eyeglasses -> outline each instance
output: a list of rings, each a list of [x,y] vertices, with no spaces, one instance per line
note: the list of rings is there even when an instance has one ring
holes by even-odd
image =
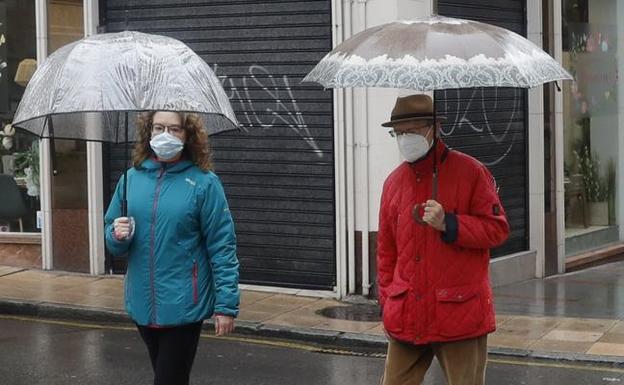
[[[425,135],[418,132],[406,131],[401,131],[389,130],[388,132],[390,136],[394,138],[402,136],[408,134],[412,134]]]
[[[156,134],[160,134],[166,131],[171,134],[174,135],[181,135],[184,131],[184,129],[179,125],[169,125],[153,124],[152,127],[152,133]]]
[[[394,130],[389,130],[388,132],[390,136],[394,138],[397,137],[407,134],[411,134],[411,132],[398,132]]]

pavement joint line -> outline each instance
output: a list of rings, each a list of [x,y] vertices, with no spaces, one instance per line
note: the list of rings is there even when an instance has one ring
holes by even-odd
[[[5,277],[22,272],[28,269],[20,269],[18,270],[9,272],[0,275],[0,278]]]
[[[617,320],[603,333],[603,337],[608,334],[610,334],[611,331],[616,328],[616,327],[620,322],[621,321]]]
[[[540,340],[538,339],[536,339],[531,342],[529,342],[529,343],[526,347],[527,350],[532,350],[534,345]]]
[[[285,315],[290,314],[288,313],[294,312],[314,303],[316,302],[312,302],[311,304],[303,305],[299,305],[289,310],[284,311],[280,313],[276,313],[276,315],[275,316],[270,318],[263,322],[268,322],[272,319]]]

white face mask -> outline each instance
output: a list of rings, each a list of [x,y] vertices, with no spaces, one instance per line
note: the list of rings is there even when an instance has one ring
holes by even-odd
[[[164,160],[169,160],[174,158],[181,152],[184,147],[184,143],[176,136],[172,135],[166,131],[153,137],[150,142],[150,146],[158,158]]]
[[[431,147],[431,145],[425,136],[419,134],[411,133],[405,133],[407,134],[399,135],[396,137],[399,150],[404,159],[408,162],[413,162],[425,156]]]

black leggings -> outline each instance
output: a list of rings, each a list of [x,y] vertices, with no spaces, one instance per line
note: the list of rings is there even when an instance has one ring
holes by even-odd
[[[140,334],[148,349],[154,373],[154,385],[188,385],[191,370],[197,348],[202,322],[195,323],[165,328],[151,328],[144,326],[137,325]]]

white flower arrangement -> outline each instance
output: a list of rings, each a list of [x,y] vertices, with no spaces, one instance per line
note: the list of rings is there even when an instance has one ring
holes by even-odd
[[[12,126],[11,124],[6,124],[4,128],[0,133],[0,137],[2,138],[2,145],[6,150],[10,150],[13,146],[13,137],[15,134],[15,130]]]

